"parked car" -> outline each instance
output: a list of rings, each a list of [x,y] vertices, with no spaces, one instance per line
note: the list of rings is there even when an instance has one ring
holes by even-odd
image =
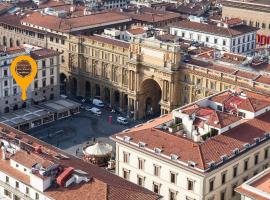
[[[95,107],[92,107],[89,111],[96,115],[100,116],[102,114],[100,109]]]
[[[85,108],[86,111],[91,111],[91,107],[87,106]]]
[[[102,107],[100,108],[104,107],[104,104],[102,100],[98,99],[93,99],[93,103],[92,101],[93,105],[94,105],[98,107]]]
[[[127,119],[123,117],[117,117],[117,121],[118,123],[123,125],[127,125],[128,123]]]

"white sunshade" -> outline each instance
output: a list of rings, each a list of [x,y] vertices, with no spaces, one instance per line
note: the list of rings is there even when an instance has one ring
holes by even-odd
[[[84,151],[84,152],[86,155],[101,156],[106,155],[112,152],[112,146],[108,144],[104,143],[97,142],[97,143],[91,146],[88,146]]]

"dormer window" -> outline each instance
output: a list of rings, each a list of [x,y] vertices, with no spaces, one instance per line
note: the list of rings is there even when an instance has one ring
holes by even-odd
[[[242,146],[247,149],[248,148],[250,147],[250,144],[248,143],[246,143]]]
[[[139,142],[139,146],[140,148],[144,148],[146,145],[147,144],[143,142]]]
[[[194,168],[194,166],[195,168],[197,164],[196,163],[192,161],[188,161],[188,164],[189,166]]]
[[[235,155],[239,154],[239,149],[237,148],[233,150],[233,152]]]
[[[154,148],[155,153],[160,154],[161,153],[161,149],[159,148]]]
[[[227,160],[228,158],[229,157],[225,154],[226,155],[223,155],[220,157],[223,162]]]
[[[123,140],[126,142],[130,142],[131,138],[131,137],[128,136],[124,136]]]
[[[215,162],[214,161],[210,161],[208,164],[211,169],[215,168],[216,166]]]
[[[260,138],[256,137],[258,138],[254,138],[255,143],[258,144],[260,142]]]
[[[173,160],[174,161],[178,159],[178,156],[174,154],[171,154],[171,160]]]

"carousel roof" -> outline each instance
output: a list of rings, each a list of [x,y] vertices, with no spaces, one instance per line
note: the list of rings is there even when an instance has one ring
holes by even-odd
[[[112,146],[108,144],[104,143],[97,142],[97,143],[91,146],[88,146],[84,151],[84,152],[86,155],[101,156],[106,155],[112,152]]]

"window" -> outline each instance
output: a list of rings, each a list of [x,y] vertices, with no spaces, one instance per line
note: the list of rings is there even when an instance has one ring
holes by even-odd
[[[262,23],[262,28],[265,29],[266,28],[266,24],[264,23]]]
[[[177,195],[176,191],[172,190],[169,190],[169,200],[176,200],[176,195]]]
[[[194,187],[194,181],[189,179],[187,180],[188,184],[188,190],[189,190],[193,191]]]
[[[50,71],[50,75],[53,75],[54,73],[54,68],[51,68]]]
[[[245,160],[244,163],[244,171],[248,170],[248,160]]]
[[[6,70],[4,70],[4,77],[8,76],[8,71]]]
[[[257,153],[254,157],[254,165],[257,165],[258,163],[259,155]]]
[[[237,175],[237,170],[238,166],[234,166],[236,167],[233,167],[233,177],[236,177]]]
[[[42,73],[42,77],[46,77],[46,70],[43,70]]]
[[[129,163],[129,153],[125,152],[123,152],[123,159],[124,163]]]
[[[34,84],[34,88],[37,89],[38,87],[38,81],[35,81]]]
[[[253,174],[253,176],[257,175],[258,174],[258,170],[255,170]]]
[[[154,175],[156,176],[160,176],[160,168],[162,167],[155,165],[154,166]]]
[[[50,58],[50,65],[53,65],[54,63],[54,59],[52,58]]]
[[[4,92],[4,96],[7,97],[8,95],[8,90],[5,90]]]
[[[38,200],[39,198],[39,194],[37,192],[35,195],[35,199]]]
[[[264,159],[267,159],[268,158],[268,154],[269,150],[268,148],[264,150]]]
[[[56,43],[59,43],[59,38],[56,38]]]
[[[145,178],[141,176],[138,176],[137,179],[137,183],[138,185],[143,187],[144,185],[144,180]]]
[[[182,32],[182,37],[185,37],[185,32]]]
[[[53,37],[50,37],[50,41],[52,42],[53,41]]]
[[[218,43],[218,39],[216,37],[214,40],[215,45],[216,44]]]
[[[153,192],[157,193],[158,195],[160,191],[160,184],[154,183],[153,184]]]
[[[13,89],[13,94],[16,95],[17,93],[17,88],[15,86]]]
[[[232,196],[233,198],[236,194],[235,189],[237,187],[237,183],[234,183],[232,186]]]
[[[209,37],[206,37],[206,42],[209,42]]]
[[[9,178],[10,177],[6,176],[6,183],[9,183]]]
[[[15,186],[18,190],[19,186],[19,182],[17,180],[15,183]]]
[[[129,172],[130,174],[129,170],[123,169],[123,177],[124,179],[129,180]]]
[[[263,166],[263,170],[267,169],[268,168],[268,164],[266,164]]]
[[[43,79],[42,82],[42,87],[46,87],[46,79]]]
[[[4,195],[10,198],[12,198],[12,196],[11,192],[5,189],[4,191]]]
[[[63,38],[61,41],[62,46],[63,45],[65,44],[65,40]]]
[[[223,173],[222,176],[222,181],[221,181],[223,185],[226,181],[226,173]]]
[[[214,179],[213,179],[209,181],[209,192],[213,191],[214,189]]]
[[[4,86],[8,86],[8,81],[6,79],[4,82]]]
[[[50,79],[50,84],[53,85],[54,83],[54,78],[52,76]]]
[[[223,40],[223,46],[226,46],[226,40]]]
[[[145,169],[144,168],[144,161],[146,160],[139,158],[138,159],[138,168],[141,170]]]
[[[42,60],[42,68],[45,68],[46,66],[46,61],[44,60]]]
[[[173,172],[170,172],[170,179],[171,183],[176,184],[176,180],[177,182],[176,178],[177,174]]]
[[[214,82],[210,82],[210,87],[211,89],[215,89],[216,87],[215,88],[215,83]]]
[[[220,200],[225,200],[225,191],[222,191],[220,194]]]
[[[27,186],[26,189],[25,193],[28,195],[29,193],[29,188]]]
[[[233,46],[235,46],[236,41],[237,40],[233,39]]]

